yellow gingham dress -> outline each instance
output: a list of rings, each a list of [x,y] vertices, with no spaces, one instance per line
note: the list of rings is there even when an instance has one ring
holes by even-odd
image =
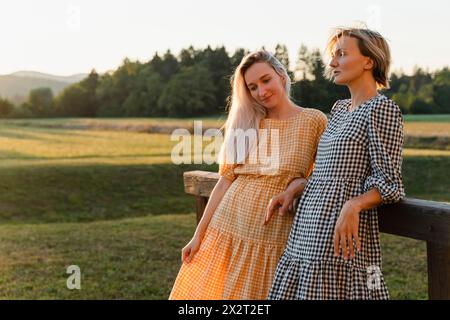
[[[262,119],[259,128],[270,129],[278,129],[280,145],[279,170],[275,173],[265,174],[257,164],[219,165],[219,174],[233,181],[214,213],[198,251],[190,263],[183,263],[173,286],[169,299],[188,299],[197,300],[216,299],[253,299],[257,300],[266,299],[273,279],[278,262],[284,251],[293,220],[294,215],[279,216],[275,213],[267,225],[263,225],[267,205],[272,197],[283,191],[295,177],[308,177],[312,171],[319,140],[327,124],[327,117],[317,109],[303,108],[300,112],[286,120]]]

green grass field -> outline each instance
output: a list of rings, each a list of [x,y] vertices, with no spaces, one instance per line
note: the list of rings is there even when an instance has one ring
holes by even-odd
[[[407,122],[432,122],[430,123],[436,122],[440,122],[449,123],[450,121],[450,114],[441,114],[435,115],[437,114],[433,114],[429,115],[404,115],[404,121]]]
[[[225,122],[225,116],[214,116],[216,117],[191,118],[153,118],[149,119],[139,118],[129,118],[125,119],[115,118],[76,118],[66,119],[62,118],[52,119],[18,119],[2,120],[2,126],[15,127],[19,129],[29,128],[40,129],[38,128],[50,129],[48,128],[101,130],[120,131],[143,131],[158,132],[159,129],[168,129],[170,133],[173,128],[183,127],[192,128],[194,121],[202,121],[202,127],[220,127]],[[404,118],[405,123],[404,127],[405,135],[425,137],[443,137],[450,138],[450,115],[405,115]]]
[[[45,119],[41,120],[0,120],[0,299],[166,299],[180,266],[180,250],[191,237],[195,228],[194,198],[184,193],[182,175],[185,170],[197,170],[217,171],[217,165],[172,165],[170,155],[173,144],[168,134],[148,134],[124,131],[78,130],[66,125],[83,119]],[[385,276],[393,299],[427,299],[426,251],[424,242],[382,234],[382,243]],[[448,169],[450,162],[450,150],[405,149],[403,170],[407,196],[440,201],[450,201],[450,184]],[[66,287],[66,267],[73,264],[80,266],[82,275],[82,289],[70,291]],[[124,127],[128,121],[148,122],[142,119],[108,119]],[[192,120],[174,119],[177,124]],[[161,121],[152,119],[156,125]],[[431,123],[423,122],[426,128]]]

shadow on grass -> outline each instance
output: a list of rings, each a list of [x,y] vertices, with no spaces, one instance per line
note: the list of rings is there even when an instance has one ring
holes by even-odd
[[[0,159],[11,160],[19,160],[25,159],[34,160],[40,158],[35,156],[20,152],[14,151],[4,150],[0,150]]]
[[[13,126],[7,127],[0,127],[0,136],[5,138],[46,141],[53,142],[56,140],[52,137],[47,137],[39,136],[39,134],[75,137],[101,139],[105,140],[110,139],[107,137],[103,137],[99,135],[94,135],[90,134],[85,129],[84,131],[72,132],[64,128],[46,128],[37,127],[39,128],[30,127],[20,128]]]
[[[91,221],[115,219],[150,215],[175,214],[194,212],[195,208],[195,203],[192,196],[185,194],[183,184],[183,172],[190,170],[200,170],[217,171],[217,165],[183,165],[163,164],[141,165],[102,165],[72,165],[12,167],[0,169],[0,223],[38,223]]]
[[[19,133],[14,130],[9,130],[5,128],[1,128],[0,131],[0,137],[5,138],[15,139],[34,140],[49,140],[50,142],[50,139],[46,139],[41,137],[38,137],[35,133],[31,133],[29,134],[22,131]]]
[[[132,158],[141,158],[164,157],[171,157],[171,152],[163,153],[159,153],[137,154],[129,154],[107,155],[100,155],[96,154],[88,155],[77,156],[61,157],[50,157],[34,156],[23,153],[10,151],[0,151],[0,159],[13,160],[49,160],[53,161],[62,160],[69,160],[92,159],[105,159],[105,158],[109,159]]]
[[[192,196],[185,194],[183,184],[183,171],[195,170],[217,171],[217,165],[183,165],[163,164],[115,165],[111,164],[67,165],[49,163],[48,165],[11,167],[0,168],[0,223],[37,223],[90,221],[105,220],[152,215],[189,213],[195,211],[195,202]],[[450,179],[449,173],[450,157],[406,157],[403,166],[403,174],[407,197],[418,198],[439,201],[450,201]]]

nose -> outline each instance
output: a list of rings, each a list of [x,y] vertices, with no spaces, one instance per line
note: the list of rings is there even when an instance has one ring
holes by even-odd
[[[267,90],[263,87],[265,86],[259,86],[259,90],[258,93],[260,98],[264,98],[266,96]]]
[[[335,57],[331,58],[331,59],[329,63],[329,66],[334,68],[338,66],[337,62],[336,57]]]

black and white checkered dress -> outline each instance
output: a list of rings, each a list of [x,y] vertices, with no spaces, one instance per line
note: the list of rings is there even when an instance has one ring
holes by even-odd
[[[359,235],[361,242],[361,252],[355,252],[355,258],[345,261],[342,256],[335,257],[333,242],[335,225],[341,209],[346,201],[353,197],[363,194],[373,188],[377,188],[381,194],[383,204],[395,202],[401,199],[404,195],[401,173],[403,134],[403,123],[400,109],[394,102],[383,95],[379,94],[362,104],[352,112],[348,111],[351,100],[339,100],[334,104],[328,126],[320,140],[314,171],[300,201],[285,250],[279,262],[268,299],[389,299],[389,294],[381,272],[381,258],[377,208],[360,212]]]

